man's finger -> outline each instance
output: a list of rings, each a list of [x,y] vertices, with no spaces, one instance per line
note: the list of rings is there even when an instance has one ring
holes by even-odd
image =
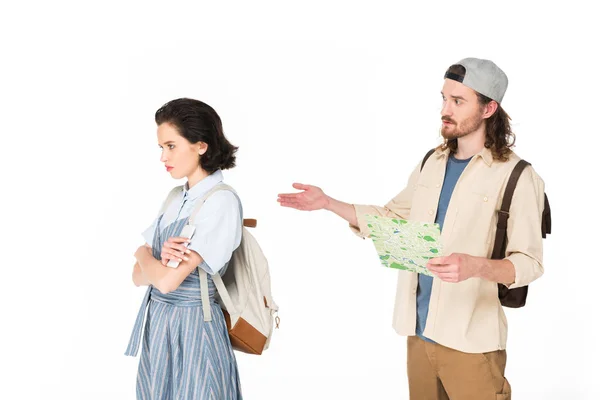
[[[438,272],[448,272],[450,267],[450,265],[448,264],[430,264],[428,263],[426,267],[427,267],[428,270]]]
[[[281,203],[292,204],[296,204],[300,202],[298,199],[288,198],[278,198],[277,201]]]
[[[278,194],[278,198],[280,199],[284,199],[289,200],[295,199],[300,195],[303,193],[284,193],[282,194]]]
[[[447,273],[456,273],[460,270],[456,264],[446,264],[444,265],[435,265],[426,267],[431,271],[434,272]]]
[[[308,190],[310,187],[310,185],[307,185],[299,183],[293,183],[293,185],[292,185],[295,189],[302,190]]]
[[[431,258],[428,262],[428,264],[433,264],[442,265],[447,263],[447,257],[433,257],[435,258]]]
[[[280,205],[286,207],[298,209],[302,209],[299,207],[301,207],[299,203],[297,202],[280,202]]]
[[[448,282],[456,282],[458,278],[456,273],[439,273],[435,275],[443,281]]]

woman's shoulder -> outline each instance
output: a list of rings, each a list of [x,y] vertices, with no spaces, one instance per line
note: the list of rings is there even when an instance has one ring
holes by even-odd
[[[206,204],[211,204],[220,205],[224,207],[235,205],[238,206],[240,202],[238,195],[233,191],[226,189],[222,190],[218,190],[211,194],[206,200]]]
[[[167,211],[168,208],[173,207],[176,203],[177,198],[182,195],[183,191],[183,185],[180,185],[173,188],[169,191],[167,195],[164,199],[159,213],[159,216]]]
[[[200,219],[209,218],[214,218],[218,219],[225,215],[239,215],[241,212],[241,203],[236,194],[228,190],[218,190],[210,195],[198,210],[198,215]],[[196,209],[203,196],[195,199],[193,204],[190,204],[191,213]]]
[[[184,186],[182,185],[178,185],[169,190],[169,191],[165,199],[165,201],[170,200],[183,193],[184,189]]]

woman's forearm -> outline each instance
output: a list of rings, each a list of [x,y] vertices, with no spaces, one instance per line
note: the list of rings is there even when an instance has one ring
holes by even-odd
[[[161,261],[154,258],[151,248],[142,246],[138,250],[134,255],[140,267],[141,273],[150,284],[164,294],[176,290],[179,286],[194,269],[198,267],[203,261],[202,257],[194,251],[193,251],[182,259],[177,268],[172,268],[164,266]]]
[[[136,258],[142,274],[150,284],[162,291],[163,291],[165,281],[170,269],[162,265],[161,261],[155,259],[147,247],[142,251],[138,252]]]
[[[133,269],[132,278],[134,284],[139,287],[140,286],[147,286],[151,284],[150,282],[144,274],[138,262],[136,262]]]

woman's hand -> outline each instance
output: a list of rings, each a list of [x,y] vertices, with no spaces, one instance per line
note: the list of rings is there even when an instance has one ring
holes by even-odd
[[[191,242],[189,239],[181,237],[172,237],[164,242],[161,252],[161,262],[165,267],[169,261],[173,259],[178,262],[187,261],[189,260],[189,256],[192,252],[183,244]]]

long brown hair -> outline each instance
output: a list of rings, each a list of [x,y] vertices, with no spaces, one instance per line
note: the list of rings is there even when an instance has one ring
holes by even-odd
[[[491,150],[494,160],[507,161],[511,151],[510,148],[514,146],[516,137],[510,125],[511,118],[498,103],[498,107],[494,114],[485,120],[485,130],[486,134],[485,147]],[[441,146],[441,150],[450,149],[451,153],[456,153],[458,145],[458,139],[446,139]],[[448,72],[464,77],[466,73],[465,68],[461,65],[452,65],[448,70]],[[483,107],[492,101],[494,101],[486,96],[476,92],[478,97],[479,104]]]

